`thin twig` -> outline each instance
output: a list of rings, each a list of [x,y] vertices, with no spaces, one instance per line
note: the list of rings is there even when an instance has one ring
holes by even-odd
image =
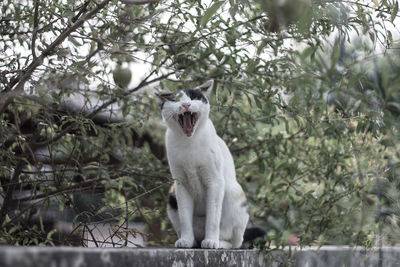
[[[40,0],[35,0],[34,15],[33,23],[34,21],[33,28],[32,42],[31,45],[32,55],[34,60],[37,58],[36,53],[36,44],[37,35],[39,20],[39,4]]]
[[[86,12],[88,6],[91,1],[92,0],[89,0],[85,2],[79,10],[78,14],[74,16],[71,20],[73,22],[74,22],[85,12]]]
[[[139,85],[132,89],[125,92],[121,95],[118,97],[112,97],[109,101],[105,102],[87,116],[87,117],[92,118],[94,117],[105,108],[112,104],[116,102],[123,96],[127,96],[143,88],[148,85],[164,79],[170,76],[176,72],[174,71],[173,71],[166,74],[160,76],[150,81],[144,82],[142,81]]]
[[[84,225],[84,229],[85,227],[90,234],[92,238],[92,241],[95,243],[96,247],[100,247],[99,246],[93,234],[91,229],[89,229],[88,225]]]

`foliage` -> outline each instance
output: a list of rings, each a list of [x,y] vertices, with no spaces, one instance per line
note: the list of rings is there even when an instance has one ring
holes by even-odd
[[[302,245],[344,244],[374,246],[381,222],[389,245],[398,242],[393,230],[398,231],[398,184],[400,91],[395,36],[391,29],[397,20],[398,1],[278,1],[272,0],[246,1],[143,1],[137,0],[105,1],[5,1],[2,5],[0,55],[0,175],[2,203],[0,214],[0,242],[19,245],[44,244],[85,244],[81,236],[91,235],[94,227],[105,224],[113,224],[113,234],[126,239],[121,246],[128,245],[128,235],[141,234],[127,224],[139,216],[153,234],[150,244],[170,244],[174,237],[161,231],[172,232],[165,215],[165,204],[168,188],[172,181],[163,149],[163,128],[152,92],[155,86],[175,90],[191,87],[211,78],[216,81],[216,89],[211,98],[211,115],[219,135],[226,141],[235,158],[238,179],[246,190],[251,205],[253,222],[266,229],[268,244],[283,245],[291,234],[297,234]],[[50,207],[58,207],[67,221],[73,221],[73,229],[65,236],[57,235],[54,226],[44,227]],[[112,80],[122,65],[125,77],[133,77],[134,82]],[[142,78],[139,70],[145,65],[149,70]],[[391,212],[384,213],[381,205]]]

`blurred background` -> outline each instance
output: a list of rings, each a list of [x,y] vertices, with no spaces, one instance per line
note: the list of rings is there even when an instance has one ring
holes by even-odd
[[[261,248],[290,244],[309,245],[345,245],[356,246],[395,245],[400,243],[400,150],[400,58],[398,1],[275,0],[183,1],[129,0],[55,0],[3,0],[0,7],[0,245],[55,245],[105,247],[172,246],[176,236],[166,216],[168,190],[173,181],[169,172],[164,147],[164,127],[154,92],[161,89],[178,90],[192,88],[212,78],[216,85],[211,96],[211,117],[219,134],[226,142],[234,157],[238,180],[245,189],[251,209],[251,223],[264,229],[268,234],[252,245]]]

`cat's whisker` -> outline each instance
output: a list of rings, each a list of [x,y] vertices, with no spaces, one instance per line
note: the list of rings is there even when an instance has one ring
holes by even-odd
[[[174,113],[170,113],[170,114],[166,119],[168,122],[174,115]]]

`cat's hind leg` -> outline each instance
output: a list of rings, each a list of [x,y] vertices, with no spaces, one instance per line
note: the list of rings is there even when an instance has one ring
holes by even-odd
[[[232,248],[240,248],[242,244],[243,240],[244,233],[246,228],[246,225],[240,225],[242,226],[237,226],[233,228],[232,235]]]
[[[221,225],[221,233],[220,240],[230,240],[233,248],[240,248],[242,244],[245,230],[249,219],[249,215],[248,206],[244,193],[239,184],[236,188],[227,194],[224,200],[224,208]]]
[[[247,225],[249,218],[249,214],[247,208],[247,206],[241,205],[240,210],[242,213],[241,215],[236,217],[238,219],[237,220],[232,230],[232,237],[231,239],[233,248],[240,248],[242,244],[245,230],[246,230]]]

